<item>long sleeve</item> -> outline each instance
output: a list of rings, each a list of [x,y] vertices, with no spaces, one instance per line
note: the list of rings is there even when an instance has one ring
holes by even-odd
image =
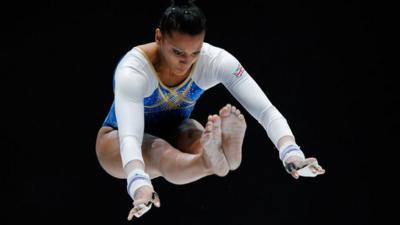
[[[223,50],[216,63],[218,67],[217,71],[217,75],[222,83],[247,111],[260,123],[266,131],[270,139],[277,148],[279,139],[288,135],[293,136],[290,128],[286,120],[283,116],[270,101],[262,90],[252,77],[248,74],[235,57]]]
[[[144,105],[143,101],[148,82],[144,75],[134,68],[126,66],[117,68],[115,75],[115,108],[118,127],[120,146],[121,156],[124,168],[128,162],[135,160],[139,160],[143,162],[142,152],[141,147],[143,138],[144,126]]]

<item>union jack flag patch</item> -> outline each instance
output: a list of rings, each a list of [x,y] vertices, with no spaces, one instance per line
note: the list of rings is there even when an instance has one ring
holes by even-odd
[[[236,77],[240,77],[244,71],[244,69],[240,63],[239,63],[234,73],[232,74],[235,75]]]

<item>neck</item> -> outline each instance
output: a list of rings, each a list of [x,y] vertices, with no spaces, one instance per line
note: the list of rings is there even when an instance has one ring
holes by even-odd
[[[189,76],[191,69],[188,70],[185,74],[186,75],[177,75],[166,65],[165,61],[160,53],[159,48],[153,63],[154,67],[159,75],[159,77],[163,84],[169,87],[173,87],[178,85],[181,83]]]
[[[173,73],[169,70],[165,70],[164,72],[162,71],[159,72],[159,77],[163,84],[169,87],[173,87],[177,86],[183,82],[189,76],[190,72],[190,70],[184,75],[177,75]]]

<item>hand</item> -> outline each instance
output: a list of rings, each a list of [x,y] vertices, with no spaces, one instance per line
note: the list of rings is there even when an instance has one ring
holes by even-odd
[[[314,177],[318,175],[321,175],[325,173],[325,171],[318,163],[317,159],[315,158],[308,158],[304,159],[300,157],[296,156],[292,156],[288,158],[284,164],[287,171],[289,173],[296,179],[298,179],[300,175],[301,176],[310,177]]]
[[[136,190],[134,194],[134,198],[133,207],[130,211],[128,216],[128,220],[132,220],[133,216],[139,217],[141,216],[149,210],[153,204],[157,207],[160,207],[160,200],[158,195],[154,190],[152,186],[146,185],[145,185]]]

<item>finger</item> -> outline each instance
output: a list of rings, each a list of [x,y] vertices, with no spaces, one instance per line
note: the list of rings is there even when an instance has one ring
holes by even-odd
[[[303,161],[302,164],[303,167],[307,165],[313,164],[313,163],[317,161],[317,160],[318,159],[314,158],[310,157],[312,158],[308,158]]]
[[[298,179],[299,178],[299,174],[298,174],[297,170],[292,170],[291,173],[292,177],[296,179]]]
[[[144,208],[142,208],[139,210],[138,211],[135,215],[138,219],[140,217],[146,212],[148,211]]]
[[[313,165],[309,167],[310,171],[314,174],[318,173],[317,172],[317,169],[315,165],[314,167]]]
[[[128,221],[132,220],[132,219],[134,215],[134,214],[130,212],[128,215],[127,219]]]
[[[128,218],[130,220],[134,217],[135,217],[139,218],[142,214],[141,210],[143,209],[135,207],[133,211],[133,208],[131,212],[129,215],[130,219]]]
[[[156,207],[160,207],[161,206],[160,201],[160,199],[157,193],[155,192],[153,192],[152,199],[153,197],[153,202]]]
[[[325,171],[318,163],[317,159],[315,158],[309,158],[305,160],[305,164],[304,166],[305,168],[308,164],[309,166],[309,168],[311,172],[315,174],[316,173],[321,174],[325,173]]]
[[[127,218],[128,221],[131,221],[133,218],[134,214],[129,213],[128,217]]]
[[[309,167],[307,168],[312,172],[313,165],[314,166],[316,166],[312,164],[314,164],[318,165],[318,163],[316,159],[314,158],[308,158],[303,161],[299,162],[296,164],[296,168],[297,170],[301,170],[301,169]]]
[[[135,206],[133,209],[131,209],[128,215],[128,218],[127,218],[129,221],[132,220],[133,216],[134,217],[138,210]]]
[[[144,204],[142,204],[138,206],[138,212],[134,215],[137,217],[139,217],[146,213],[147,211],[151,209],[152,203],[150,202],[149,206],[148,206]]]
[[[319,166],[315,169],[317,169],[318,173],[323,174],[325,173],[325,170],[320,166]]]
[[[315,173],[321,174],[325,173],[325,170],[320,166],[319,165],[315,166],[313,164],[312,168],[312,172]]]
[[[138,200],[134,200],[134,204],[133,202],[134,207],[131,211],[129,215],[132,219],[133,216],[140,217],[143,213],[141,212],[144,207],[146,207],[144,203],[145,201],[145,199],[140,199]]]

